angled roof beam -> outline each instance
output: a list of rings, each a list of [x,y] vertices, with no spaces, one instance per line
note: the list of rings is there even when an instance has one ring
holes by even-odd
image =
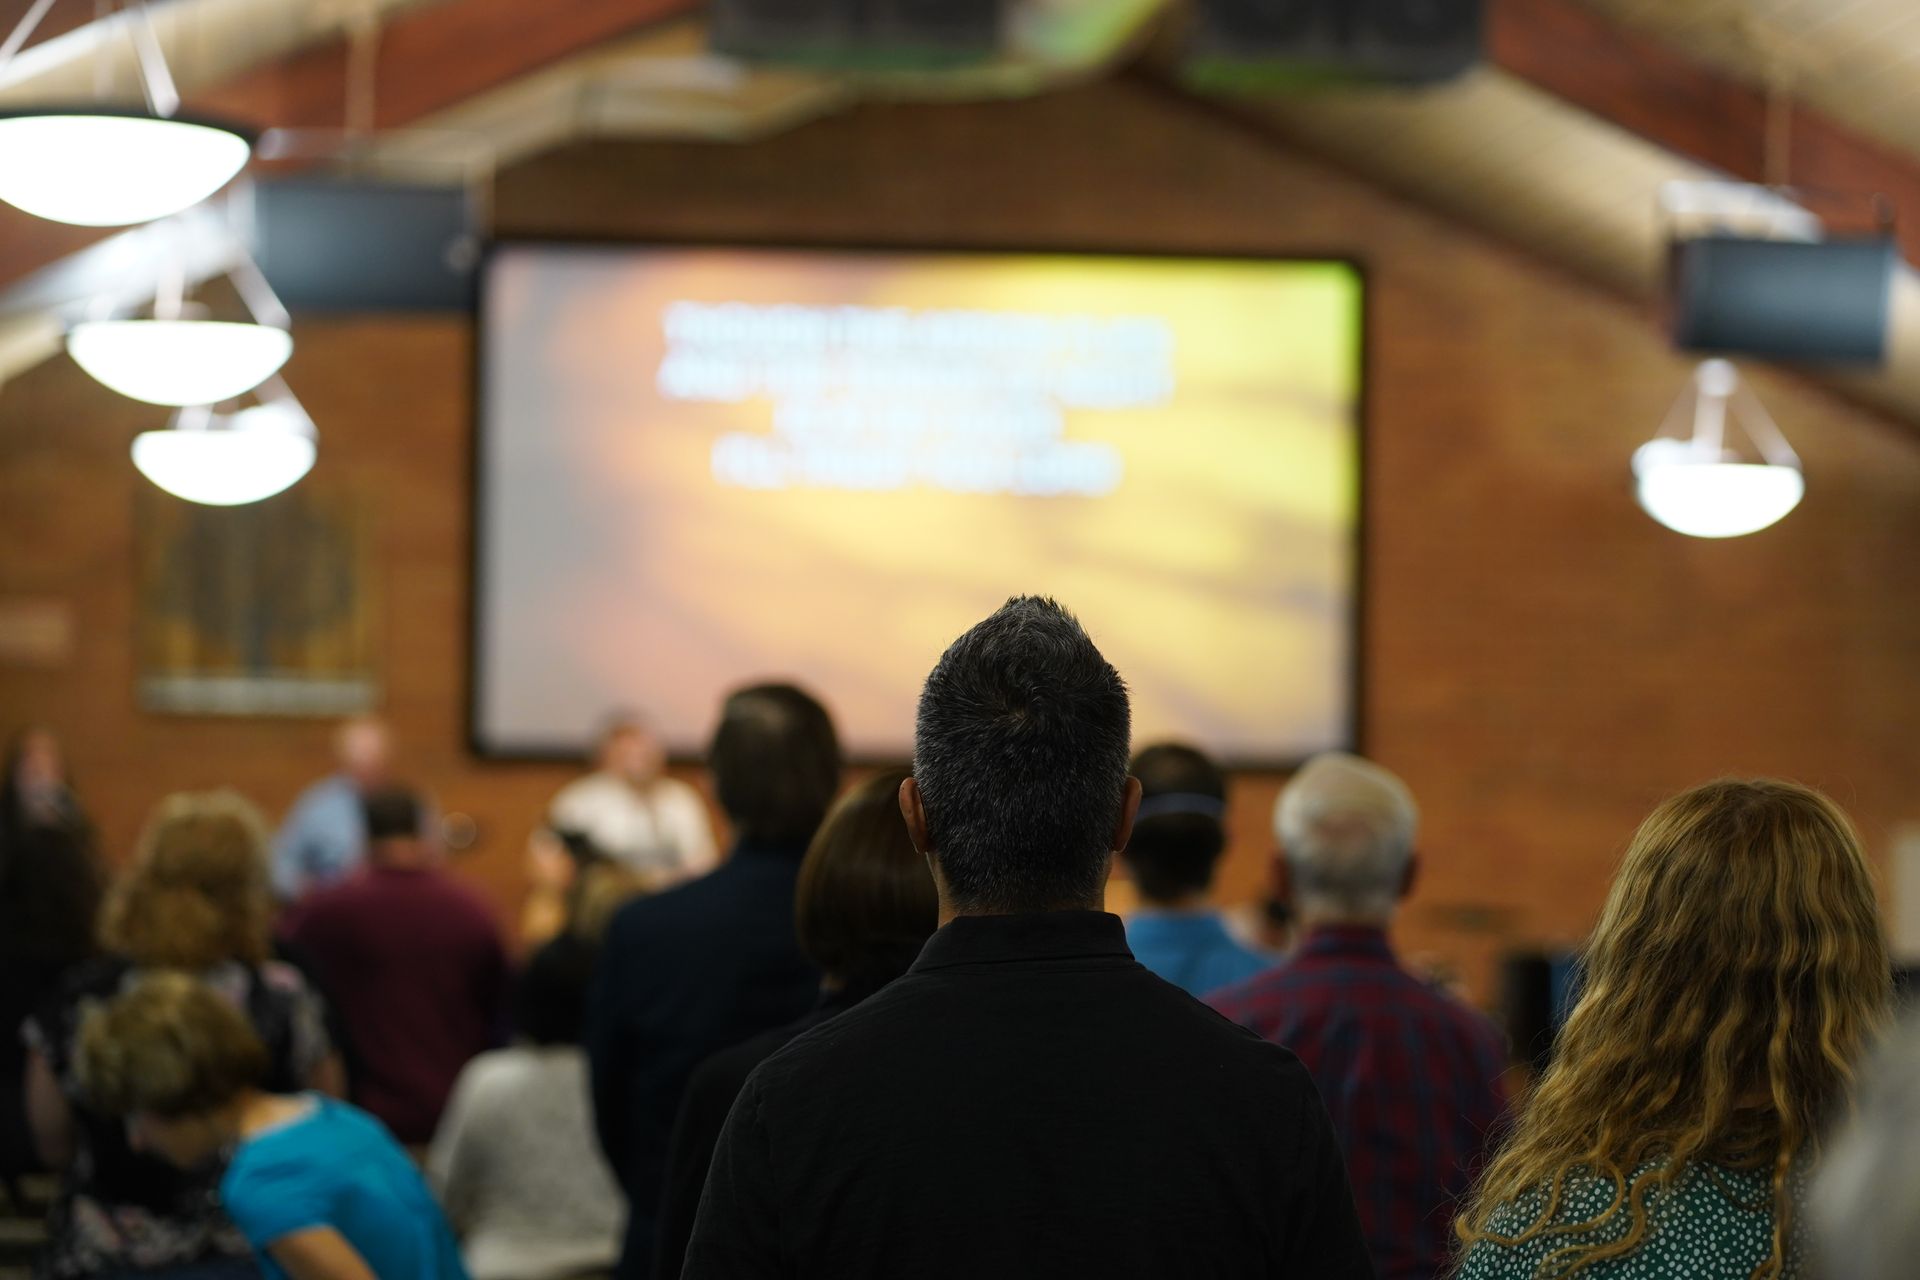
[[[1738,180],[1767,181],[1768,98],[1764,88],[1727,76],[1570,0],[1488,0],[1486,38],[1489,59],[1499,68],[1629,132]],[[1809,108],[1794,106],[1784,149],[1789,184],[1809,191],[1885,196],[1909,216],[1896,227],[1907,260],[1920,262],[1920,157],[1866,138]]]

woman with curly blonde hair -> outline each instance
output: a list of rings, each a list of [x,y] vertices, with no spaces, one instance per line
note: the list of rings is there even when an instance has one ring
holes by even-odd
[[[126,1274],[200,1276],[253,1273],[247,1243],[213,1205],[211,1169],[182,1173],[129,1147],[123,1123],[91,1098],[75,1066],[79,1029],[86,1012],[157,970],[183,970],[197,977],[245,1015],[268,1050],[269,1086],[287,1093],[310,1087],[339,1092],[343,1073],[327,1033],[321,1003],[296,970],[271,960],[267,836],[257,809],[234,791],[215,792],[169,796],[151,818],[131,864],[110,892],[99,921],[104,957],[75,971],[50,1007],[26,1023],[28,1118],[40,1156],[65,1176],[51,1215],[41,1274],[59,1279]]]
[[[1465,1251],[1458,1280],[1512,1280],[1573,1276],[1591,1280],[1684,1276],[1715,1280],[1786,1280],[1802,1271],[1795,1215],[1815,1143],[1889,1008],[1891,977],[1869,868],[1848,818],[1821,793],[1789,782],[1721,780],[1693,789],[1662,803],[1643,823],[1625,856],[1585,957],[1585,985],[1550,1066],[1458,1224]]]

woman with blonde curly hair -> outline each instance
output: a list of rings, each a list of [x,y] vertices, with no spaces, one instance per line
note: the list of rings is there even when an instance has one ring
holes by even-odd
[[[1458,1224],[1465,1251],[1457,1280],[1512,1280],[1573,1276],[1598,1280],[1685,1276],[1713,1280],[1787,1280],[1803,1271],[1795,1216],[1817,1140],[1889,1008],[1891,979],[1869,868],[1850,822],[1831,799],[1789,782],[1721,780],[1691,790],[1662,803],[1643,823],[1625,856],[1585,957],[1585,985],[1550,1066]]]
[[[42,1159],[64,1173],[40,1273],[57,1279],[124,1274],[204,1276],[252,1273],[246,1242],[213,1205],[213,1170],[182,1172],[129,1148],[123,1124],[91,1099],[75,1067],[79,1027],[86,1012],[157,969],[192,972],[244,1014],[268,1049],[269,1087],[288,1092],[310,1087],[339,1092],[343,1073],[326,1031],[321,1003],[296,970],[270,959],[267,831],[255,807],[233,791],[169,796],[151,818],[131,864],[110,892],[99,919],[104,957],[75,971],[55,1000],[22,1028],[30,1049],[26,1091],[29,1122]]]

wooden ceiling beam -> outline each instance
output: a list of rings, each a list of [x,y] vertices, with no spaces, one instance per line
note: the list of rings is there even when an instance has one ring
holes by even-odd
[[[1595,116],[1677,154],[1742,181],[1760,183],[1776,176],[1768,172],[1769,104],[1766,88],[1728,76],[1571,0],[1487,0],[1486,55],[1497,67]],[[1920,260],[1920,156],[1868,139],[1808,107],[1792,105],[1783,151],[1786,184],[1807,191],[1818,212],[1830,212],[1829,196],[1885,196],[1910,216],[1895,228],[1908,261]]]

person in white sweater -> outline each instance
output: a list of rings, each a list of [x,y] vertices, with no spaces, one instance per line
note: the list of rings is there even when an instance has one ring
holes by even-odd
[[[458,1238],[472,1280],[555,1280],[611,1271],[619,1256],[626,1205],[593,1133],[587,1061],[578,1043],[585,992],[594,961],[594,947],[574,933],[566,933],[539,949],[527,963],[515,1000],[519,1040],[513,1047],[479,1055],[462,1072],[429,1150],[426,1171]]]
[[[626,713],[611,720],[602,735],[594,772],[565,786],[550,803],[549,820],[554,829],[584,835],[600,852],[644,875],[652,892],[711,871],[719,859],[706,804],[694,787],[664,773],[665,751],[644,720]]]

